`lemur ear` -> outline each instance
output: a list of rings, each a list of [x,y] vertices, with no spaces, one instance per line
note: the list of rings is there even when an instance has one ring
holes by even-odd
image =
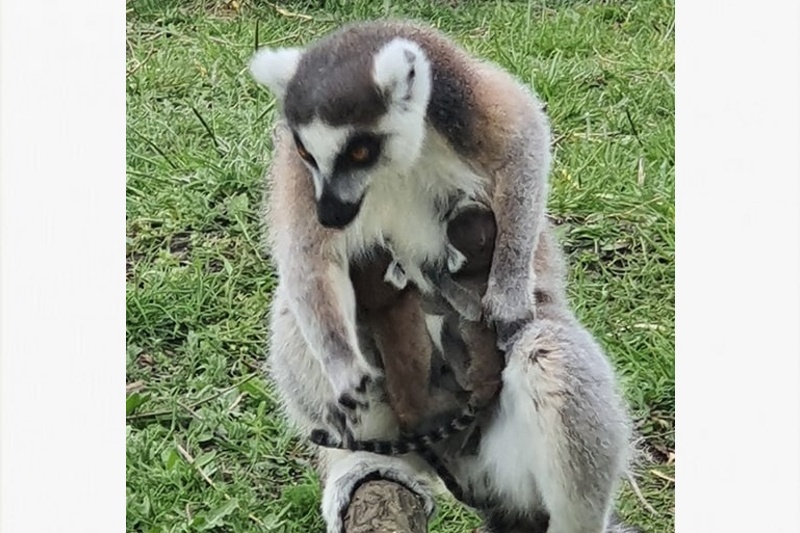
[[[283,100],[288,83],[294,75],[303,53],[302,49],[296,48],[284,48],[278,49],[262,48],[253,55],[250,61],[249,68],[251,74],[256,81],[268,87],[278,100]]]
[[[398,103],[406,109],[411,106],[420,106],[424,109],[427,105],[430,96],[431,84],[430,64],[425,53],[418,44],[403,38],[395,38],[381,49],[374,58],[373,76],[376,84],[388,100],[392,103]]]

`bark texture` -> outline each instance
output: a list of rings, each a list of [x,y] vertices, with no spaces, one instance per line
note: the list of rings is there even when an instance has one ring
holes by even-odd
[[[354,493],[345,517],[345,533],[427,533],[427,519],[423,503],[417,495],[400,484],[385,480],[374,480],[363,483]]]

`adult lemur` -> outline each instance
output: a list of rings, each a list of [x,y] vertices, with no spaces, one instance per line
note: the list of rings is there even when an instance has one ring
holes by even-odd
[[[419,265],[444,264],[450,258],[442,215],[454,198],[466,196],[488,203],[497,218],[497,235],[491,272],[483,302],[483,314],[496,329],[507,359],[497,410],[485,424],[476,455],[453,457],[449,466],[471,491],[493,501],[488,524],[503,532],[541,530],[540,514],[547,513],[550,533],[603,532],[607,527],[613,492],[626,458],[628,421],[615,388],[612,370],[596,343],[575,320],[565,301],[559,255],[544,219],[549,161],[549,127],[539,101],[511,76],[491,64],[476,60],[435,30],[400,22],[373,22],[344,27],[305,49],[260,50],[251,62],[251,73],[277,95],[285,121],[276,128],[268,210],[270,249],[279,277],[271,312],[271,369],[291,421],[307,433],[323,424],[338,432],[345,418],[356,439],[396,437],[397,422],[371,386],[376,355],[361,339],[347,265],[378,246],[389,247],[415,285],[430,291]],[[341,450],[320,450],[323,480],[323,513],[330,533],[341,533],[341,515],[357,482],[376,475],[396,480],[422,495],[430,511],[434,504],[422,475],[426,466],[413,455],[391,457]],[[534,292],[544,295],[544,305],[536,306]]]

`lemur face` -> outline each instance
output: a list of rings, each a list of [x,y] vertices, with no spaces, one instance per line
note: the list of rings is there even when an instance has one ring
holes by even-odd
[[[425,116],[431,89],[430,64],[424,52],[416,43],[400,38],[381,40],[379,36],[352,35],[345,33],[331,42],[321,41],[305,51],[291,49],[258,51],[251,62],[251,71],[257,80],[271,88],[281,102],[286,120],[293,133],[297,155],[307,167],[314,183],[318,221],[325,227],[344,229],[357,217],[370,185],[379,180],[399,179],[419,157],[425,134]]]

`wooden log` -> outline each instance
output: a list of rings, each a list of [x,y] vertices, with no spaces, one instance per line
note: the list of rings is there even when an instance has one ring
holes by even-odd
[[[423,502],[420,497],[402,485],[391,481],[379,479],[365,482],[356,489],[347,510],[345,518],[345,533],[426,533],[428,529],[427,518]]]

